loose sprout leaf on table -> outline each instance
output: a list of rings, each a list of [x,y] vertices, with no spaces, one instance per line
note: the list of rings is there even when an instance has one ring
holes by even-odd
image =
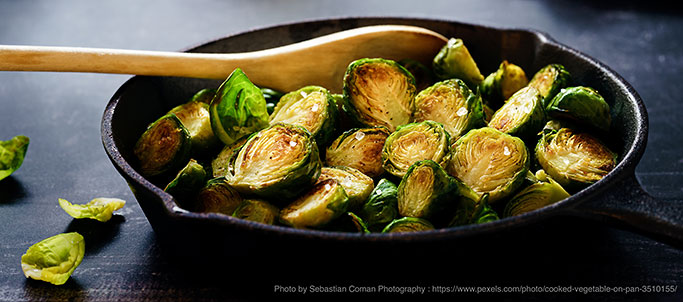
[[[25,136],[16,136],[9,140],[5,141],[0,141],[0,180],[5,178],[17,170],[23,163],[29,143],[29,138]]]
[[[117,198],[96,198],[86,204],[73,204],[66,200],[59,198],[59,206],[68,214],[74,218],[79,219],[87,218],[105,222],[111,219],[113,212],[120,209],[125,205],[125,201]]]
[[[31,246],[21,258],[21,265],[24,275],[28,278],[45,281],[57,285],[64,284],[81,262],[85,253],[85,244],[83,236],[75,232],[59,234],[41,241]]]

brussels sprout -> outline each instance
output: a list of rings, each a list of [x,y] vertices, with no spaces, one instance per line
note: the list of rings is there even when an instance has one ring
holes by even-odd
[[[386,140],[390,133],[385,127],[377,127],[375,128],[356,128],[346,131],[332,142],[326,151],[326,163],[330,166],[345,166],[354,168],[371,177],[376,177],[382,174],[384,171],[382,160],[382,150]]]
[[[371,127],[376,126],[385,126],[391,133],[400,125],[408,123],[413,110],[413,104],[416,90],[414,77],[404,68],[394,61],[377,58],[373,59],[362,59],[352,62],[347,68],[343,82],[344,110],[347,115],[360,125]]]
[[[0,180],[4,179],[18,169],[22,165],[29,143],[29,138],[25,136],[16,136],[7,141],[0,141]]]
[[[215,213],[221,213],[227,215],[232,215],[237,207],[241,204],[243,200],[239,193],[227,183],[225,177],[220,177],[209,180],[204,187],[200,189],[196,196],[194,203],[190,210],[197,212],[201,212],[206,213],[210,212]]]
[[[568,71],[561,64],[550,64],[539,70],[532,78],[529,82],[528,86],[536,88],[543,98],[543,107],[546,108],[551,99],[560,91],[560,89],[565,87],[571,82],[571,77]]]
[[[125,201],[117,198],[96,198],[84,205],[74,204],[62,198],[58,199],[60,207],[68,214],[74,218],[79,219],[85,218],[94,219],[103,222],[109,221],[111,219],[113,212],[120,209],[125,205]]]
[[[275,108],[278,103],[280,99],[280,98],[285,94],[281,92],[273,89],[267,88],[260,88],[266,102],[267,110],[268,114],[272,114],[274,112]]]
[[[383,178],[376,185],[368,199],[359,211],[358,214],[364,221],[370,230],[377,231],[382,230],[385,226],[396,218],[398,214],[398,188],[395,184],[388,180]]]
[[[425,121],[421,122],[408,124],[400,127],[386,139],[382,152],[382,156],[383,166],[386,171],[398,177],[403,177],[411,165],[420,160],[430,159],[440,164],[444,164],[448,161],[449,155],[449,135],[441,124],[433,121]]]
[[[495,112],[491,107],[486,104],[482,104],[483,111],[484,115],[484,120],[487,126]]]
[[[191,102],[200,102],[208,104],[210,104],[214,97],[215,97],[217,90],[215,89],[206,88],[199,91],[193,95],[190,101]]]
[[[414,77],[416,81],[416,87],[417,91],[423,90],[431,85],[435,82],[435,77],[431,69],[426,66],[418,61],[411,59],[404,59],[397,62],[402,66],[411,73]]]
[[[513,196],[506,205],[503,211],[503,217],[509,217],[519,215],[528,212],[536,210],[564,199],[570,196],[562,187],[562,186],[551,178],[547,178],[548,182],[537,182],[525,188]]]
[[[485,101],[489,104],[501,104],[516,92],[524,87],[528,84],[528,80],[523,69],[516,65],[504,60],[500,65],[498,70],[492,73],[486,77],[480,86],[480,92]]]
[[[534,138],[544,125],[545,119],[545,112],[542,106],[541,97],[537,90],[532,87],[525,87],[520,90],[507,100],[507,101],[499,110],[495,112],[487,126],[524,139],[530,138]]]
[[[452,147],[452,158],[446,168],[449,174],[460,180],[480,196],[489,192],[489,202],[493,204],[515,192],[522,183],[530,165],[530,155],[524,143],[521,139],[501,132],[492,128],[487,127],[473,130],[456,141]]]
[[[184,168],[180,170],[176,176],[164,189],[164,191],[174,196],[179,203],[184,207],[190,206],[186,203],[190,202],[204,185],[207,178],[207,174],[203,166],[193,159],[191,159]]]
[[[430,222],[426,220],[421,218],[409,217],[405,217],[394,220],[385,227],[382,231],[382,233],[391,233],[414,232],[425,231],[434,229],[434,226]]]
[[[231,161],[237,153],[247,140],[247,137],[243,137],[231,145],[226,145],[211,162],[213,177],[217,177],[226,176],[231,168],[232,163]]]
[[[362,206],[365,201],[367,200],[374,188],[374,183],[373,179],[356,169],[344,166],[337,166],[333,167],[322,167],[319,182],[329,179],[334,179],[343,187],[349,199],[349,209],[354,210]]]
[[[56,235],[43,240],[31,246],[21,258],[22,271],[26,277],[51,283],[55,285],[60,285],[65,283],[76,268],[80,265],[85,253],[85,244],[83,236],[75,232]]]
[[[335,180],[329,179],[318,183],[310,190],[291,204],[284,208],[280,212],[280,223],[298,228],[318,227],[322,227],[341,215],[346,212],[348,205],[348,198],[346,193],[341,185]]]
[[[454,178],[453,182],[455,186],[455,191],[454,198],[458,198],[452,218],[448,225],[449,227],[456,226],[465,225],[473,223],[473,217],[478,204],[481,199],[486,198],[488,201],[488,194],[486,193],[480,196],[473,190],[456,178]]]
[[[458,79],[449,79],[435,84],[419,93],[415,99],[415,110],[412,117],[412,122],[418,122],[431,120],[442,124],[453,141],[471,129],[478,128],[485,125],[481,97],[470,90],[464,82]]]
[[[282,96],[270,118],[270,124],[283,123],[291,124],[301,126],[307,129],[314,137],[319,145],[325,145],[331,138],[336,127],[337,117],[337,109],[332,96],[327,89],[317,86],[308,86],[289,93]]]
[[[348,212],[347,214],[356,228],[359,233],[370,233],[370,231],[367,226],[363,219],[357,215],[351,212]]]
[[[171,113],[163,116],[149,126],[138,140],[134,148],[134,154],[139,162],[140,172],[143,176],[150,177],[161,175],[177,169],[188,161],[190,156],[191,144],[190,133],[177,116]]]
[[[566,119],[582,124],[594,127],[605,132],[609,131],[611,122],[610,111],[609,105],[605,101],[603,97],[595,90],[589,87],[577,86],[563,89],[551,100],[546,109],[549,116],[553,118]]]
[[[260,89],[253,84],[241,70],[237,67],[230,75],[220,86],[209,108],[210,112],[211,125],[214,133],[224,144],[229,145],[243,137],[267,127],[269,117],[265,99]]]
[[[204,155],[214,150],[220,143],[218,139],[214,134],[211,125],[209,110],[209,105],[205,103],[196,101],[191,101],[189,102],[178,106],[169,111],[169,113],[174,113],[181,121],[183,125],[189,132],[191,140],[191,153],[193,156]]]
[[[320,175],[322,164],[319,157],[317,145],[305,128],[298,126],[286,124],[275,124],[250,136],[245,144],[235,156],[233,168],[226,177],[230,185],[241,193],[254,194],[266,198],[291,199],[317,181]]]
[[[455,187],[453,180],[439,164],[431,160],[423,160],[417,162],[410,167],[398,186],[398,209],[401,216],[429,219],[434,219],[438,214],[442,214],[454,205],[457,200],[452,195]]]
[[[235,209],[233,216],[238,218],[271,225],[274,224],[278,217],[280,209],[267,202],[263,200],[250,199],[246,199]]]
[[[545,128],[541,138],[536,146],[535,151],[536,158],[545,172],[567,190],[578,190],[599,180],[610,172],[616,165],[617,155],[596,138],[587,133],[576,132],[570,128],[562,128],[558,130]]]
[[[473,214],[470,221],[470,224],[480,224],[494,221],[499,220],[498,214],[491,208],[488,202],[488,194],[484,194],[476,206]]]
[[[461,39],[451,38],[435,57],[433,61],[433,69],[436,76],[440,79],[460,78],[471,87],[477,87],[484,79],[484,78],[471,55]]]

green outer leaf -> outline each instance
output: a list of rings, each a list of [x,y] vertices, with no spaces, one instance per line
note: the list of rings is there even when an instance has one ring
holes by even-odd
[[[432,160],[423,160],[415,163],[411,166],[403,177],[398,187],[398,207],[400,216],[404,216],[428,219],[432,219],[436,216],[443,213],[453,205],[456,200],[453,195],[453,191],[457,188],[452,177],[448,175],[444,169],[439,164]],[[419,184],[419,187],[414,187],[417,183],[413,177],[415,173],[422,170],[425,166],[431,174],[432,184]],[[413,199],[416,193],[423,193],[416,197],[425,198],[419,201]],[[426,188],[428,192],[418,192]]]
[[[562,89],[551,101],[546,108],[547,114],[554,118],[567,119],[575,122],[594,127],[605,132],[609,131],[611,122],[610,111],[609,106],[601,95],[595,90],[589,87],[579,86]]]
[[[202,89],[195,93],[192,97],[190,101],[190,102],[195,101],[210,104],[214,97],[215,97],[217,90],[212,88],[205,88],[207,89]]]
[[[547,178],[548,182],[537,182],[525,188],[512,197],[503,210],[503,217],[509,217],[519,215],[528,212],[536,210],[564,199],[570,196],[562,187],[562,186],[551,178]]]
[[[191,139],[189,131],[175,114],[171,113],[161,117],[151,124],[138,140],[134,148],[134,153],[140,165],[140,173],[144,176],[149,177],[162,175],[180,168],[183,165],[189,160],[191,149]],[[169,155],[164,158],[160,158],[162,154]]]
[[[103,222],[110,220],[114,211],[121,209],[125,205],[125,201],[117,198],[96,198],[84,205],[73,204],[66,200],[59,198],[59,206],[68,214],[74,218],[79,219],[85,218],[94,219]]]
[[[450,159],[449,148],[450,135],[445,130],[442,124],[430,120],[417,123],[412,123],[401,126],[386,139],[382,152],[382,159],[384,169],[391,174],[398,177],[403,177],[411,165],[420,160],[430,159],[440,164],[445,165]],[[411,148],[408,150],[419,152],[418,154],[398,154],[400,150],[405,150],[405,148],[397,148],[403,137],[415,132],[422,132],[428,137],[437,139],[430,144],[431,150],[427,149],[415,150]],[[416,160],[412,161],[414,155],[420,157]],[[403,160],[407,156],[410,162]],[[401,155],[401,158],[396,156]]]
[[[347,214],[350,218],[352,222],[357,229],[359,233],[361,233],[366,234],[371,232],[368,228],[366,224],[361,217],[360,217],[352,212],[347,212]]]
[[[417,232],[422,231],[433,230],[434,226],[427,220],[422,218],[408,217],[403,217],[398,219],[394,220],[385,227],[382,231],[382,233],[410,232]]]
[[[18,169],[19,169],[22,164],[26,154],[29,143],[29,138],[25,136],[16,136],[7,141],[0,141],[0,180],[4,179]]]
[[[328,90],[319,86],[306,86],[295,91],[289,92],[281,97],[269,119],[271,124],[282,122],[302,126],[306,128],[314,137],[317,143],[324,147],[333,137],[337,124],[338,114],[336,104],[332,96]],[[326,104],[323,108],[319,108],[315,111],[317,118],[310,117],[311,110],[296,110],[301,108],[292,107],[297,103],[304,101],[311,101],[311,98],[304,97],[315,92],[321,92],[326,99]],[[318,121],[312,125],[305,125],[312,119]],[[292,115],[296,116],[296,122],[289,120]]]
[[[470,221],[471,224],[480,224],[494,221],[499,220],[499,216],[490,206],[488,202],[488,194],[484,194],[478,203],[474,210],[474,212]]]
[[[237,67],[230,75],[220,86],[217,93],[210,106],[211,124],[215,135],[228,146],[243,137],[267,127],[269,117],[265,99],[260,89],[253,84],[241,70]]]
[[[366,58],[357,60],[349,64],[344,76],[343,83],[343,92],[344,102],[343,109],[346,115],[354,121],[355,123],[364,127],[377,127],[381,126],[386,127],[391,133],[399,126],[409,121],[413,108],[414,97],[416,93],[415,79],[412,74],[401,65],[391,60],[376,58]],[[357,90],[356,84],[359,79],[358,71],[365,67],[365,65],[376,65],[385,68],[394,68],[399,74],[404,76],[401,80],[406,81],[406,91],[403,92],[408,96],[405,100],[395,100],[385,96],[393,93],[386,93],[384,98],[380,100],[375,100],[371,103],[358,103],[359,99],[355,97]],[[396,117],[395,119],[380,119],[383,114]],[[384,100],[388,101],[392,103],[377,103]],[[366,108],[370,105],[377,106],[376,108]],[[369,110],[372,112],[365,112]]]
[[[57,285],[64,284],[81,262],[85,253],[85,244],[83,236],[75,232],[58,234],[43,240],[31,246],[21,258],[21,262],[22,270],[27,278],[44,281]]]
[[[383,178],[376,185],[368,199],[359,211],[358,216],[362,218],[370,229],[374,231],[379,231],[390,222],[396,218],[398,214],[398,201],[397,197],[398,193],[398,187],[392,182],[387,179]]]
[[[484,80],[484,78],[471,55],[461,39],[451,38],[435,57],[432,65],[435,75],[440,79],[458,78],[466,82],[469,87],[476,87]]]
[[[533,76],[528,85],[537,89],[543,98],[543,108],[546,108],[549,103],[562,88],[567,87],[571,81],[571,75],[561,64],[549,64],[541,69]]]

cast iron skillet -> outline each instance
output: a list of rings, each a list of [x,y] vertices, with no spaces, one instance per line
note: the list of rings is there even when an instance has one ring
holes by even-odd
[[[549,63],[563,64],[572,75],[574,85],[585,85],[597,88],[610,105],[613,123],[610,132],[619,156],[619,163],[615,169],[600,181],[560,202],[536,211],[486,224],[457,227],[418,233],[384,234],[360,234],[296,229],[287,227],[264,225],[217,214],[188,213],[177,208],[174,198],[141,176],[133,165],[132,149],[136,141],[147,125],[171,108],[186,101],[200,88],[217,88],[221,81],[181,78],[136,76],[127,81],[112,97],[105,110],[102,122],[102,137],[106,152],[117,169],[126,180],[157,235],[174,240],[180,238],[200,241],[247,242],[252,245],[267,244],[279,240],[304,243],[319,242],[335,245],[350,244],[409,244],[415,242],[452,242],[475,236],[484,236],[525,225],[537,223],[557,215],[576,215],[595,218],[648,234],[658,239],[673,239],[675,243],[683,239],[683,202],[656,200],[644,191],[635,178],[634,170],[645,149],[648,130],[648,118],[643,102],[631,85],[605,65],[569,47],[558,43],[545,34],[533,30],[501,29],[447,21],[395,18],[348,18],[288,24],[251,31],[220,39],[192,48],[189,52],[237,52],[258,50],[293,43],[329,33],[361,26],[381,24],[408,24],[428,28],[449,37],[463,38],[484,75],[494,71],[502,60],[506,59],[520,66],[530,75]]]

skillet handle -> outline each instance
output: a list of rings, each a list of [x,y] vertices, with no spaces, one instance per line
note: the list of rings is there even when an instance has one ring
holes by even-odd
[[[668,200],[654,198],[645,191],[637,180],[634,173],[616,183],[610,189],[574,208],[572,214],[585,217],[596,219],[643,234],[654,239],[668,243],[679,247],[683,246],[683,200]]]

